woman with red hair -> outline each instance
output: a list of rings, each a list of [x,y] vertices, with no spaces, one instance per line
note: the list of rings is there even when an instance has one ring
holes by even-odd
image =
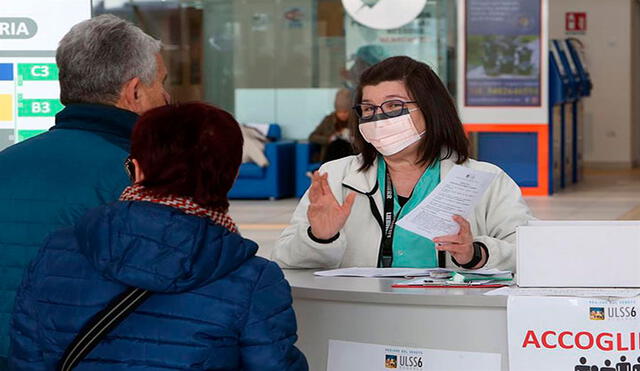
[[[296,347],[296,325],[289,286],[276,264],[255,256],[257,244],[241,237],[228,213],[227,194],[234,182],[242,158],[242,138],[239,126],[230,114],[207,104],[192,103],[157,108],[141,117],[133,131],[130,161],[126,164],[135,184],[125,190],[117,203],[92,210],[72,228],[55,232],[50,236],[25,277],[17,297],[12,323],[10,364],[15,370],[74,370],[308,370],[306,359]],[[101,333],[106,316],[117,317],[120,322]],[[85,343],[95,333],[103,334],[91,347]]]

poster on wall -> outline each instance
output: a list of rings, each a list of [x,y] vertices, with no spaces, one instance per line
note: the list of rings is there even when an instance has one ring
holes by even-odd
[[[466,49],[465,83],[465,106],[501,106],[512,107],[541,106],[541,0],[466,0],[465,39]]]
[[[640,371],[640,301],[639,297],[614,300],[591,299],[585,298],[509,296],[508,303],[509,370],[514,371],[562,370],[571,371]]]
[[[360,75],[368,67],[392,56],[405,55],[428,64],[438,74],[438,57],[437,20],[434,7],[427,5],[418,17],[399,28],[387,30],[374,29],[361,24],[349,16],[345,16],[346,60],[346,70],[343,77],[348,88],[354,88]]]

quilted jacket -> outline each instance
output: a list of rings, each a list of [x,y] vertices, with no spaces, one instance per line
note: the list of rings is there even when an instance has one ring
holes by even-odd
[[[50,131],[8,148],[0,153],[0,371],[8,350],[9,321],[14,301],[15,291],[19,286],[25,268],[34,256],[48,234],[57,229],[70,226],[91,208],[115,201],[130,181],[123,169],[123,161],[127,156],[131,133],[138,116],[132,112],[105,105],[71,104],[57,114],[55,125]]]
[[[297,336],[290,288],[277,264],[255,256],[257,244],[204,218],[188,215],[175,208],[144,202],[119,202],[92,210],[72,228],[53,233],[30,267],[18,292],[11,327],[10,370],[53,370],[69,344],[84,325],[112,299],[129,287],[136,287],[152,291],[152,295],[109,334],[74,370],[275,370],[307,370],[306,357],[294,346]]]

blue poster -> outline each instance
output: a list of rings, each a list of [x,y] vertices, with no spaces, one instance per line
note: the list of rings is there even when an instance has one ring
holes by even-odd
[[[529,106],[540,106],[541,92],[540,65],[541,31],[541,0],[466,0],[466,56],[465,79],[466,87],[465,106],[506,106],[510,107]]]

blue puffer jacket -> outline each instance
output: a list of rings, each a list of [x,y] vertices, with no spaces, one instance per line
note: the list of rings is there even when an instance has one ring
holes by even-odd
[[[138,116],[134,113],[109,106],[82,104],[67,105],[57,116],[55,126],[48,132],[8,148],[0,153],[0,370],[8,351],[9,335],[9,323],[15,295],[25,269],[49,233],[60,228],[72,226],[78,218],[94,207],[115,201],[129,182],[122,163],[128,154],[129,138]]]
[[[307,363],[302,353],[294,346],[297,336],[290,288],[277,264],[255,256],[256,244],[204,218],[187,215],[176,209],[146,202],[120,202],[92,210],[73,228],[52,234],[30,268],[18,292],[11,328],[10,368],[17,370],[53,370],[68,345],[87,321],[113,298],[130,286],[151,290],[154,294],[107,336],[75,370],[275,370],[307,370]]]

